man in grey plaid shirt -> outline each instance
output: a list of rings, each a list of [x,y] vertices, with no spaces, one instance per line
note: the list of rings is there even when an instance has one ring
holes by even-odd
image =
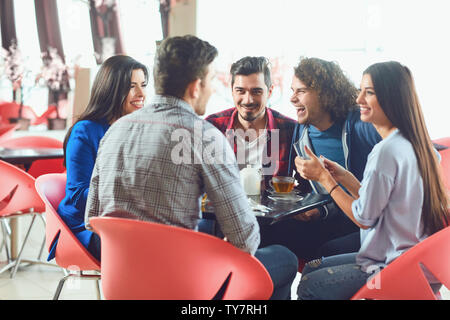
[[[287,299],[290,295],[290,287],[297,271],[297,258],[287,248],[277,245],[257,250],[260,240],[259,227],[240,182],[239,172],[234,153],[222,133],[209,123],[201,119],[212,91],[212,81],[214,74],[212,63],[217,55],[217,49],[208,43],[192,36],[170,38],[163,41],[158,49],[154,67],[155,95],[149,105],[115,122],[107,132],[101,142],[91,180],[86,209],[86,225],[89,229],[89,217],[112,215],[149,221],[196,230],[201,213],[201,198],[205,191],[214,205],[216,217],[222,231],[230,243],[258,258],[265,266],[272,278],[274,285],[273,299]]]

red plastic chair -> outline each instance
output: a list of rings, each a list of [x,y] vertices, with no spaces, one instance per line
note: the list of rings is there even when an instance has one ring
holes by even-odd
[[[1,273],[12,268],[11,279],[15,276],[17,269],[21,262],[36,263],[44,263],[39,261],[25,260],[21,258],[23,250],[27,242],[29,235],[34,223],[36,216],[41,214],[45,208],[44,204],[41,200],[34,187],[35,179],[24,171],[4,161],[0,161],[0,175],[1,179],[0,188],[0,219],[2,223],[3,235],[3,243],[6,247],[6,251],[8,262],[9,263],[0,270]],[[23,217],[31,215],[32,219],[19,253],[16,257],[10,257],[7,245],[6,233],[6,219]]]
[[[73,271],[80,271],[76,274],[69,274],[62,278],[59,283],[54,296],[54,300],[58,299],[64,284],[67,279],[74,276],[84,279],[97,280],[97,298],[100,298],[100,291],[98,283],[100,275],[84,274],[82,272],[100,270],[100,262],[93,257],[75,236],[56,211],[56,209],[65,195],[66,178],[66,174],[46,174],[36,178],[36,189],[40,197],[45,204],[45,211],[47,220],[46,225],[46,246],[49,252],[56,238],[58,241],[55,254],[55,260],[58,266]]]
[[[9,124],[9,118],[17,118],[20,106],[20,105],[14,102],[4,102],[0,103],[0,119],[3,124]],[[34,111],[31,107],[27,106],[24,105],[22,109],[22,117],[30,119],[32,124],[37,117],[36,113]]]
[[[101,239],[102,270],[101,268],[103,294],[106,299],[140,299],[159,300],[174,299],[202,300],[216,298],[245,300],[250,299],[269,299],[273,290],[273,284],[267,271],[257,259],[221,239],[197,231],[166,225],[129,219],[110,217],[96,217],[90,219],[90,224]]]
[[[444,184],[449,192],[450,194],[450,137],[445,137],[447,138],[442,138],[434,140],[433,141],[433,142],[449,147],[447,149],[439,151],[439,152],[441,156],[441,162],[440,162],[442,170],[442,175]]]
[[[419,264],[423,264],[443,285],[450,289],[450,227],[446,227],[413,247],[401,255],[376,275],[379,288],[370,288],[370,282],[362,287],[352,298],[352,300],[365,299],[396,300],[436,300],[437,298],[433,292]]]
[[[40,116],[35,119],[32,123],[33,125],[37,125],[41,124],[46,123],[49,118],[55,118],[56,116],[56,106],[54,105],[50,105],[46,111]]]
[[[0,146],[2,147],[14,149],[15,148],[63,148],[63,142],[57,139],[49,137],[43,136],[22,136],[24,137],[11,138],[0,142]],[[31,175],[36,178],[42,174],[53,173],[61,173],[65,172],[65,168],[63,165],[63,158],[59,159],[53,159],[37,160],[33,162],[31,166],[27,171]]]
[[[19,124],[6,124],[4,125],[0,124],[0,142],[11,138],[14,131],[17,129],[18,125]]]

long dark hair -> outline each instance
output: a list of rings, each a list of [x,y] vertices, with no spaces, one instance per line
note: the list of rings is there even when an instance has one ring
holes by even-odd
[[[68,131],[65,137],[63,146],[64,150],[64,166],[66,163],[66,148],[73,126],[78,122],[84,120],[104,121],[108,123],[111,123],[124,115],[123,110],[123,105],[130,90],[131,86],[131,79],[133,70],[141,69],[145,75],[146,81],[148,81],[148,71],[145,65],[128,56],[122,55],[117,55],[109,58],[102,64],[95,78],[92,86],[90,98],[87,107]]]
[[[424,226],[424,231],[429,234],[436,232],[448,225],[450,219],[448,211],[449,200],[441,177],[439,171],[439,162],[437,157],[427,130],[411,72],[408,68],[395,61],[377,63],[370,66],[363,73],[370,75],[374,88],[376,96],[381,108],[392,123],[412,145],[417,159],[420,173],[423,181],[424,193],[424,197],[422,211],[422,219]]]

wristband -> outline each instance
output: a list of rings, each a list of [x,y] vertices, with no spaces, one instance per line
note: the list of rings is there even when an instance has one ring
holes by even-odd
[[[339,184],[336,184],[329,192],[330,196],[332,192],[338,187],[339,187]]]

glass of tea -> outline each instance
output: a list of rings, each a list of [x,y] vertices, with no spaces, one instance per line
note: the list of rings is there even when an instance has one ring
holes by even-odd
[[[275,191],[275,192],[280,193],[289,193],[293,190],[295,181],[295,177],[285,176],[275,176],[271,178],[270,184]]]

